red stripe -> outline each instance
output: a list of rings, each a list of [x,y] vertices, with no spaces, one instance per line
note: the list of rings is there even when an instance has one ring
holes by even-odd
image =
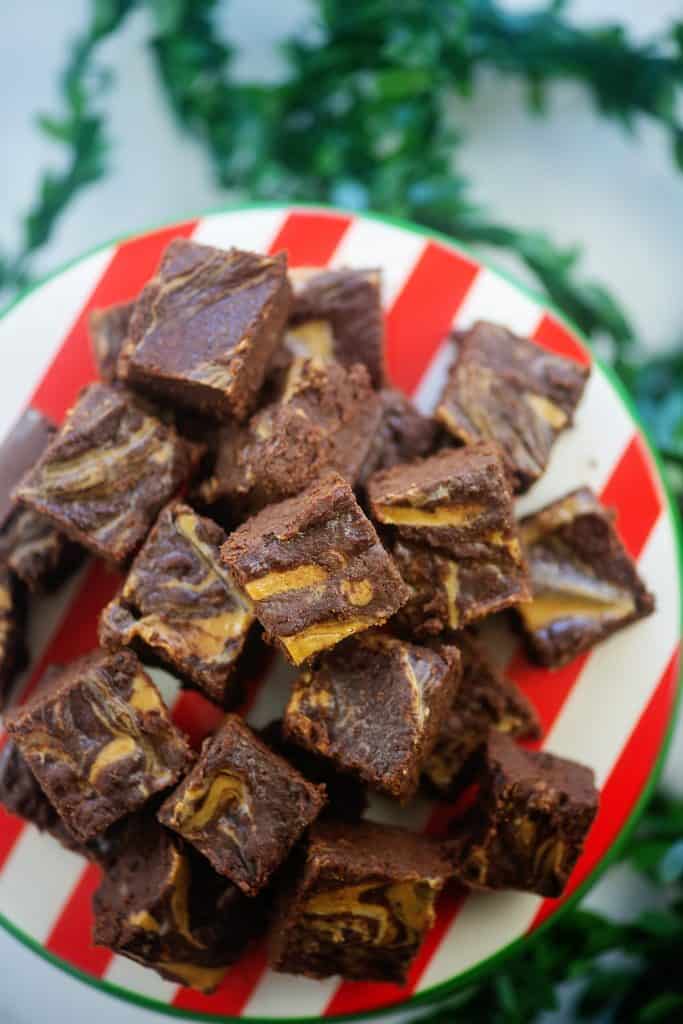
[[[179,694],[173,707],[172,717],[177,726],[188,735],[193,747],[198,748],[205,737],[216,730],[225,716],[225,712],[201,694],[192,690],[183,690]]]
[[[408,393],[413,391],[451,328],[454,317],[473,283],[478,271],[476,264],[463,256],[434,242],[428,242],[420,258],[388,314],[386,325],[386,353],[389,376],[394,385]]]
[[[449,887],[443,894],[438,903],[435,924],[428,934],[411,966],[405,985],[383,983],[345,982],[341,983],[325,1009],[324,1015],[329,1016],[368,1011],[385,1006],[393,1005],[409,998],[418,984],[421,977],[455,918],[464,900],[463,891],[455,887]]]
[[[92,897],[101,880],[101,871],[97,865],[89,864],[84,870],[77,884],[72,891],[52,929],[45,946],[51,953],[66,960],[71,964],[92,975],[102,977],[114,955],[107,949],[93,945],[91,937],[93,925]]]
[[[88,331],[88,318],[92,310],[135,297],[146,282],[155,272],[162,252],[174,237],[191,235],[196,226],[196,221],[190,221],[125,242],[118,247],[107,268],[82,308],[81,312],[34,393],[30,404],[57,422],[61,422],[65,413],[71,406],[82,387],[97,377]]]
[[[328,263],[352,221],[351,216],[331,213],[296,211],[288,215],[275,238],[270,245],[269,251],[272,255],[283,250],[287,252],[289,266],[323,266]]]
[[[655,480],[646,446],[639,436],[635,435],[626,448],[601,495],[601,501],[606,505],[618,509],[617,529],[627,549],[633,558],[638,558],[652,529],[656,523],[662,509],[662,501]]]
[[[521,651],[516,654],[507,670],[507,675],[525,694],[533,703],[540,717],[543,733],[546,734],[555,721],[588,660],[588,653],[581,655],[565,666],[554,670],[537,666],[530,663]],[[540,746],[540,743],[532,745]]]
[[[265,971],[267,966],[266,945],[262,943],[251,948],[239,961],[229,969],[218,990],[211,995],[206,995],[189,988],[180,988],[172,1001],[172,1005],[189,1011],[218,1015],[222,1014],[235,1016],[240,1015]]]
[[[16,842],[24,829],[25,823],[22,819],[11,814],[0,804],[0,870],[1,872]]]
[[[675,698],[679,673],[679,648],[677,646],[654,693],[626,743],[601,792],[601,808],[588,838],[584,852],[577,864],[562,898],[558,900],[544,900],[531,926],[532,931],[565,901],[587,877],[609,849],[631,812],[650,775],[659,754],[668,727]]]
[[[569,358],[583,365],[590,365],[591,357],[589,352],[564,325],[550,314],[545,312],[532,336],[535,342],[555,354]]]

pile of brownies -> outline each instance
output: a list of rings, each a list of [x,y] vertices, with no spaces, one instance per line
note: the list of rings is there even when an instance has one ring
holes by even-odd
[[[456,356],[433,419],[386,385],[379,272],[287,268],[285,257],[217,249],[177,238],[136,301],[94,313],[90,328],[101,379],[85,388],[59,428],[27,411],[0,450],[0,694],[5,703],[23,662],[25,614],[33,592],[60,584],[87,551],[122,572],[119,594],[100,612],[99,649],[69,665],[51,668],[30,700],[9,710],[0,770],[0,798],[7,807],[102,866],[102,881],[94,899],[95,941],[184,984],[211,992],[248,944],[268,931],[271,967],[308,976],[402,981],[435,915],[435,902],[447,881],[488,889],[517,889],[553,897],[561,895],[595,815],[598,797],[590,769],[516,742],[540,740],[539,720],[527,698],[493,666],[475,629],[490,615],[510,608],[534,658],[546,666],[561,666],[612,632],[650,613],[655,606],[614,528],[613,517],[587,488],[573,492],[517,523],[513,499],[542,476],[557,436],[571,425],[589,370],[485,321],[453,336]],[[257,735],[237,712],[248,651],[265,641],[298,668],[284,716]],[[368,788],[405,806],[421,790],[467,807],[444,835],[425,835],[364,820]],[[220,727],[194,752],[142,664],[159,665],[227,711]]]

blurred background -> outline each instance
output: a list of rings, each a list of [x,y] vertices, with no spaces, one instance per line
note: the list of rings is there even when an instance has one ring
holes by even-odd
[[[551,297],[586,333],[627,382],[654,434],[677,494],[683,494],[683,11],[681,0],[576,0],[564,4],[505,0],[95,0],[8,0],[0,6],[0,99],[4,144],[0,206],[0,297],[8,302],[29,282],[107,239],[245,198],[323,201],[407,217],[464,239]],[[683,734],[678,730],[658,801],[622,861],[550,940],[556,954],[528,953],[433,1020],[506,1022],[592,1020],[683,1021],[682,981],[677,976],[683,945],[683,807],[675,797],[683,778]],[[0,1017],[1,1021],[74,1020],[143,1020],[142,1016],[78,985],[0,934]]]

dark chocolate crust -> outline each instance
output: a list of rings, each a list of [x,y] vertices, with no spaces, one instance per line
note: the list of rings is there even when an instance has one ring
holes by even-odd
[[[95,310],[90,314],[89,329],[93,353],[100,377],[104,382],[111,383],[118,379],[117,363],[128,334],[134,302],[126,302]]]
[[[401,829],[365,822],[355,824],[320,823],[312,829],[302,870],[282,899],[271,935],[269,959],[273,969],[321,978],[339,973],[352,980],[403,982],[411,962],[434,919],[434,905],[448,870],[436,845],[426,838]]]
[[[119,361],[119,373],[132,385],[203,414],[222,419],[244,419],[254,407],[269,362],[278,343],[290,308],[291,292],[286,273],[286,258],[283,253],[273,258],[234,249],[226,251],[178,238],[167,247],[156,275],[141,292],[130,321],[129,338]]]
[[[523,750],[508,735],[492,730],[489,735],[482,770],[480,799],[470,813],[456,825],[454,838],[444,843],[444,854],[450,857],[455,876],[466,885],[486,889],[517,889],[555,898],[562,894],[581,852],[598,808],[598,797],[592,769],[549,753]]]
[[[248,900],[230,883],[213,872],[206,860],[193,853],[178,837],[162,828],[151,814],[139,813],[127,820],[118,839],[116,851],[108,862],[103,880],[93,898],[95,942],[157,971],[161,976],[204,992],[212,992],[223,978],[227,966],[235,961],[262,924],[263,914],[259,902]]]
[[[24,588],[8,568],[0,562],[0,711],[5,708],[13,684],[18,674],[26,666],[27,658],[25,629],[26,623],[26,597]]]
[[[439,652],[405,642],[387,634],[371,631],[345,641],[319,659],[314,668],[303,673],[294,684],[284,721],[286,734],[295,742],[329,759],[343,770],[355,772],[371,786],[403,801],[409,800],[417,790],[421,770],[437,738],[441,725],[452,702],[460,676],[460,655],[455,647],[444,647]]]
[[[391,389],[383,389],[379,394],[381,406],[381,419],[360,472],[358,482],[363,486],[374,473],[414,459],[427,456],[435,449],[438,427],[434,419],[422,415],[402,392]]]
[[[177,503],[165,508],[136,558],[120,593],[101,613],[99,634],[100,644],[110,649],[131,645],[140,655],[152,654],[216,702],[225,705],[233,702],[231,676],[254,620],[249,602],[238,590],[220,560],[220,548],[226,537],[224,531],[209,519],[199,516],[188,505]]]
[[[138,809],[148,798],[174,784],[192,762],[192,754],[182,733],[174,725],[156,687],[131,651],[114,653],[96,652],[72,663],[31,700],[6,718],[6,726],[45,793],[71,832],[83,840],[93,839],[126,814]]]
[[[83,390],[64,423],[35,466],[24,478],[14,493],[21,503],[53,521],[64,533],[101,557],[120,566],[124,564],[140,545],[161,508],[189,476],[193,467],[193,450],[173,429],[157,418],[153,410],[120,387],[93,383]]]
[[[588,488],[582,488],[547,506],[539,512],[520,521],[520,532],[530,571],[533,601],[517,609],[532,657],[543,665],[556,667],[567,663],[616,631],[652,613],[655,607],[655,598],[647,589],[616,531],[612,515]]]
[[[372,390],[366,368],[358,363],[347,370],[335,362],[320,364],[312,360],[294,362],[290,369],[284,392],[279,399],[257,412],[245,427],[234,424],[226,427],[222,432],[213,476],[200,487],[200,499],[209,505],[221,500],[248,512],[256,512],[265,506],[296,494],[312,483],[327,469],[336,470],[354,486],[379,423],[381,414],[380,400]]]
[[[325,802],[325,788],[313,785],[282,758],[269,749],[238,716],[228,715],[217,733],[203,744],[201,754],[193,770],[164,803],[158,816],[161,823],[175,830],[204,854],[217,872],[227,877],[248,895],[256,895],[266,884],[304,831],[319,814]]]
[[[344,638],[375,625],[383,624],[404,602],[408,593],[393,563],[379,541],[375,529],[360,508],[349,485],[339,475],[330,473],[298,496],[265,508],[234,532],[223,547],[222,556],[240,586],[254,602],[255,613],[267,631],[295,664],[300,664],[319,651],[333,646]]]
[[[534,707],[517,687],[494,669],[477,641],[465,632],[456,638],[462,657],[462,682],[456,691],[449,710],[441,724],[436,742],[424,766],[423,775],[430,788],[446,799],[455,797],[469,778],[468,768],[474,755],[486,741],[491,728],[517,738],[539,739],[541,734],[540,723]]]
[[[553,355],[538,345],[496,324],[480,321],[458,339],[458,355],[452,367],[436,412],[436,417],[451,434],[467,444],[480,440],[496,441],[502,448],[517,493],[525,491],[545,471],[553,444],[561,431],[571,426],[575,409],[582,395],[590,370],[569,359]]]

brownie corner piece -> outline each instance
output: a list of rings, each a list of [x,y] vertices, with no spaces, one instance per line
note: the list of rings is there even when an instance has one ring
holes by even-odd
[[[561,666],[618,630],[652,613],[655,607],[655,598],[648,590],[618,534],[611,511],[603,506],[589,488],[580,488],[520,521],[520,532],[529,567],[533,600],[517,610],[530,651],[535,660],[549,667]]]
[[[103,308],[94,310],[90,315],[88,324],[92,350],[100,378],[107,383],[111,383],[118,379],[117,364],[127,338],[134,302],[122,302]]]
[[[36,464],[26,475],[15,491],[16,497],[23,505],[48,518],[65,534],[107,561],[119,566],[124,565],[144,539],[159,511],[191,473],[193,466],[193,448],[144,403],[120,386],[95,383],[84,388],[61,427]]]
[[[174,784],[192,763],[192,754],[183,734],[175,727],[157,689],[132,652],[109,653],[96,651],[73,662],[59,673],[26,704],[7,717],[7,728],[53,806],[73,834],[83,840],[93,839],[125,815],[139,808],[151,797]]]
[[[468,886],[487,889],[516,889],[554,898],[561,895],[577,862],[598,809],[599,796],[591,768],[544,751],[529,751],[518,746],[511,737],[492,729],[484,752],[479,801],[456,825],[454,837],[444,845],[444,852],[450,857],[455,876]]]
[[[317,652],[334,646],[344,638],[388,621],[409,595],[393,562],[379,541],[376,531],[359,506],[348,483],[339,474],[330,472],[295,497],[266,507],[231,534],[222,549],[222,557],[254,605],[255,613],[268,633],[294,664],[301,664]]]
[[[319,657],[313,668],[304,671],[294,683],[284,722],[286,735],[298,744],[328,759],[341,770],[356,774],[372,787],[405,802],[415,794],[423,766],[436,740],[460,679],[460,655],[456,647],[443,647],[438,651],[415,645],[379,631],[372,630],[348,639]]]
[[[552,354],[531,340],[517,336],[503,326],[480,320],[471,329],[457,336],[458,353],[451,369],[436,411],[436,418],[454,436],[467,444],[483,439],[496,441],[502,449],[517,492],[525,491],[545,471],[556,436],[572,425],[575,409],[582,395],[590,369],[570,359]]]
[[[161,823],[177,832],[205,856],[219,874],[225,875],[247,895],[254,896],[264,887],[304,831],[319,814],[325,802],[325,788],[308,782],[296,769],[266,746],[238,716],[227,715],[222,726],[204,745],[194,768],[175,791],[164,802],[158,816]]]
[[[401,829],[368,822],[350,823],[320,822],[311,830],[302,868],[282,898],[271,934],[269,960],[273,970],[319,978],[340,974],[349,980],[404,983],[407,971],[435,917],[435,903],[449,871],[436,844],[425,837]]]
[[[140,654],[156,657],[184,680],[202,691],[211,699],[222,705],[231,704],[233,695],[233,672],[254,620],[250,602],[240,593],[220,560],[220,548],[227,536],[218,525],[180,501],[165,507],[132,565],[121,591],[102,611],[99,630],[100,643],[106,648],[131,647]]]
[[[155,277],[143,289],[131,317],[128,343],[120,361],[129,384],[218,419],[245,419],[255,404],[269,362],[280,339],[290,307],[291,295],[284,253],[273,257],[235,249],[223,250],[178,237],[167,247]]]

